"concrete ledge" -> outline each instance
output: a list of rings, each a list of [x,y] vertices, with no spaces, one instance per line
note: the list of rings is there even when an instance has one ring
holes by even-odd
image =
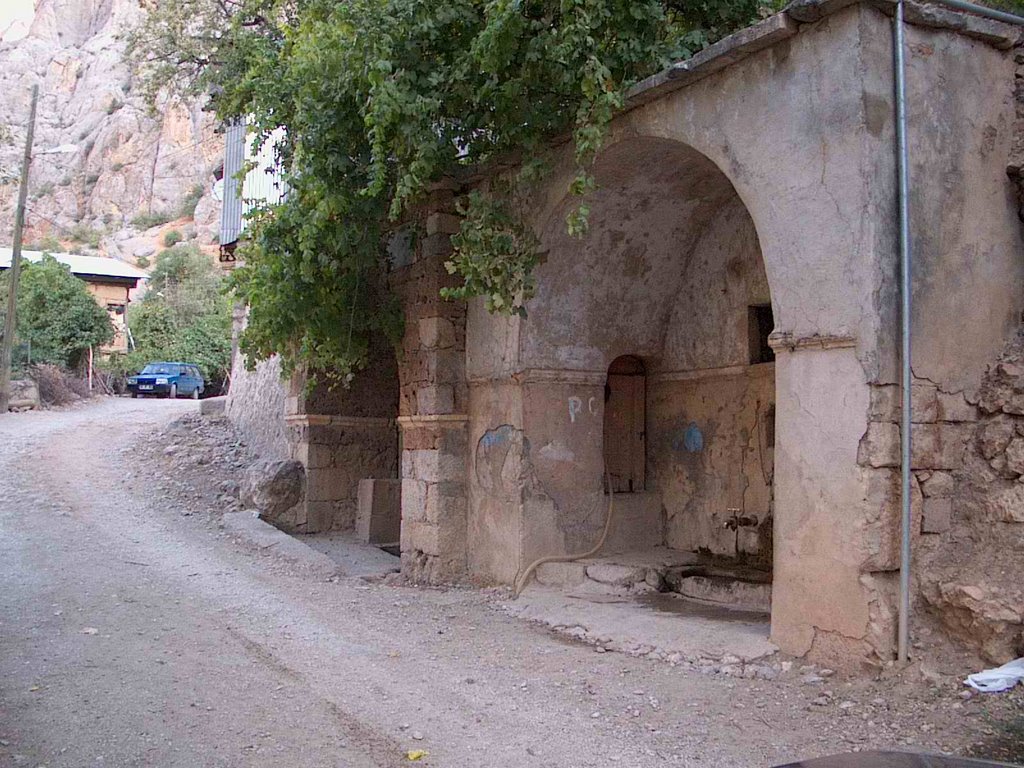
[[[795,0],[785,7],[783,12],[795,21],[802,23],[813,23],[857,3],[862,0]]]
[[[227,396],[220,396],[201,400],[199,408],[201,415],[214,417],[217,416],[224,416],[226,413]]]
[[[261,520],[254,511],[243,511],[223,514],[223,528],[264,552],[270,552],[279,557],[308,569],[318,575],[327,578],[338,574],[340,568],[331,558]]]
[[[1020,28],[1010,24],[937,6],[908,1],[905,5],[905,18],[907,22],[918,26],[949,30],[980,41],[1001,50],[1010,49],[1020,42],[1022,34]],[[891,3],[884,3],[881,8],[885,12],[891,12],[885,7]]]
[[[795,0],[782,11],[756,24],[726,37],[691,57],[641,81],[627,91],[623,113],[655,100],[670,92],[691,84],[796,34],[802,24],[816,22],[856,4],[864,2],[888,15],[894,12],[895,0]],[[1004,50],[1015,47],[1024,37],[1021,30],[1013,25],[934,5],[926,5],[908,0],[905,6],[905,18],[908,24],[952,31]]]
[[[797,33],[798,24],[785,13],[778,13],[761,22],[726,37],[686,60],[675,64],[667,69],[644,80],[629,89],[626,96],[626,111],[654,100],[666,93],[697,81]]]

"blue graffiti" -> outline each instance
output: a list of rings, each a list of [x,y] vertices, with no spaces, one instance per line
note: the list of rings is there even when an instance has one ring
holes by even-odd
[[[687,452],[694,453],[702,451],[704,446],[704,436],[697,424],[692,421],[687,427],[683,436],[683,446]]]
[[[481,438],[479,442],[480,446],[487,448],[502,444],[508,441],[513,430],[512,426],[504,425],[492,431],[486,432]]]

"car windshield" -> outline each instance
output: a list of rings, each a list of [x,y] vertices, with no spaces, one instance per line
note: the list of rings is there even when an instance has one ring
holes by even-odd
[[[151,374],[174,375],[178,375],[178,366],[174,366],[166,364],[147,364],[140,374]]]

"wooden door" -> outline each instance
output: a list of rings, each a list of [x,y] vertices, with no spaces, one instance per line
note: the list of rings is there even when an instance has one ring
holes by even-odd
[[[613,490],[619,494],[644,490],[645,472],[645,377],[642,361],[632,357],[621,357],[614,360],[609,370],[606,389],[604,427],[604,455]]]

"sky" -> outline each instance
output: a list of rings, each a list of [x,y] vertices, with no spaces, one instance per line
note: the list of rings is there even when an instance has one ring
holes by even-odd
[[[0,0],[0,40],[7,41],[18,39],[26,34],[33,15],[33,0]]]

